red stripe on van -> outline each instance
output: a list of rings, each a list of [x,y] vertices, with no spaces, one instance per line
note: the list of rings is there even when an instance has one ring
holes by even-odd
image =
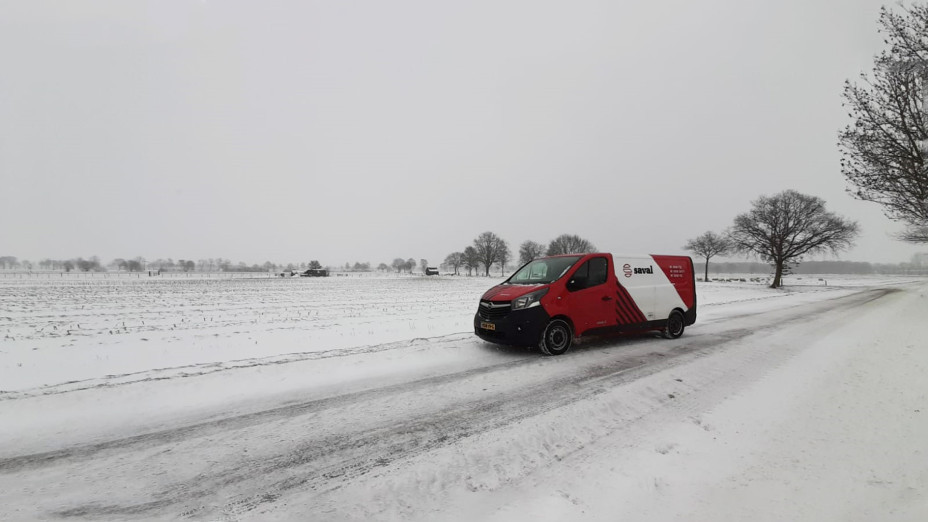
[[[645,322],[646,318],[625,288],[617,282],[616,297],[616,302],[617,324],[635,324]]]

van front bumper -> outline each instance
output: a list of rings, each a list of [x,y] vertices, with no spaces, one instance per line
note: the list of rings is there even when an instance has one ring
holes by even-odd
[[[537,306],[531,308],[509,312],[505,317],[490,320],[482,318],[478,312],[474,317],[474,330],[476,335],[486,341],[500,344],[522,346],[537,346],[541,335],[550,317],[543,307]]]

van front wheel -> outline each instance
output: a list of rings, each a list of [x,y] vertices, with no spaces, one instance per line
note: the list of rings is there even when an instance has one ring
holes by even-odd
[[[684,315],[678,310],[674,310],[670,315],[667,321],[667,324],[664,329],[663,332],[664,337],[668,339],[674,339],[678,338],[683,334],[684,328]]]
[[[573,336],[571,327],[566,321],[559,319],[554,319],[548,323],[539,342],[539,348],[542,353],[546,355],[560,355],[564,353],[570,348]]]

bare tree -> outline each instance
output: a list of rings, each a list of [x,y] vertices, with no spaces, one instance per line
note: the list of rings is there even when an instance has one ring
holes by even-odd
[[[496,250],[496,259],[500,266],[501,271],[501,275],[504,275],[506,265],[511,258],[511,252],[507,242],[501,239],[498,239]]]
[[[536,242],[528,240],[521,244],[519,250],[519,262],[523,265],[539,257],[542,257],[545,253],[545,246]]]
[[[563,234],[550,242],[546,254],[550,256],[555,255],[567,254],[590,253],[595,252],[596,248],[591,242],[576,235],[567,234]]]
[[[825,210],[825,202],[820,198],[802,194],[791,189],[772,196],[763,196],[753,202],[752,210],[736,217],[730,235],[734,251],[754,254],[775,267],[775,273],[771,288],[780,288],[785,266],[798,263],[803,255],[827,251],[835,253],[850,247],[860,231],[857,223],[845,219]]]
[[[724,255],[731,251],[732,246],[730,241],[727,237],[708,231],[694,239],[690,239],[683,248],[705,258],[705,276],[704,281],[708,282],[708,268],[710,259],[717,255]]]
[[[425,259],[420,259],[420,268],[423,274],[427,273],[428,263],[429,262]]]
[[[460,266],[464,265],[464,254],[461,252],[455,252],[448,255],[445,259],[444,264],[452,267],[454,275],[458,275],[458,271]]]
[[[506,243],[494,233],[487,231],[475,238],[473,244],[480,262],[485,268],[485,275],[489,276],[490,266],[498,260],[500,244],[501,245]]]
[[[843,97],[853,122],[839,134],[839,147],[842,153],[841,170],[848,182],[856,188],[847,190],[857,199],[879,203],[888,218],[908,224],[910,230],[899,236],[902,240],[919,243],[928,241],[928,177],[928,64],[928,5],[914,5],[898,14],[882,7],[879,23],[889,49],[876,56],[872,75],[861,74],[861,85],[845,82]]]
[[[464,266],[468,271],[468,276],[470,276],[472,270],[476,270],[479,266],[480,262],[480,257],[474,246],[469,246],[464,249],[463,256],[463,262]]]
[[[79,257],[73,261],[74,263],[81,271],[86,272],[93,271],[95,272],[104,271],[104,269],[101,265],[98,257],[93,255],[90,259],[86,259]]]

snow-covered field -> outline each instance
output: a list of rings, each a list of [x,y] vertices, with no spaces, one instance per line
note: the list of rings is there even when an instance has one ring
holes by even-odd
[[[563,357],[547,358],[529,350],[488,345],[472,336],[471,323],[478,299],[496,278],[383,276],[319,278],[0,278],[0,519],[206,519],[354,520],[385,519],[456,520],[928,520],[928,458],[923,445],[928,435],[928,344],[919,328],[928,312],[928,287],[922,279],[826,276],[787,279],[787,288],[774,291],[740,276],[698,286],[698,320],[678,341],[646,336],[586,340]]]
[[[4,338],[0,354],[0,399],[71,390],[90,386],[210,372],[255,363],[325,357],[380,349],[385,343],[420,342],[424,339],[471,332],[478,297],[500,278],[466,277],[432,277],[234,278],[90,278],[77,274],[69,277],[0,279],[0,331]],[[840,292],[845,288],[882,283],[886,278],[834,280],[829,288],[816,278],[792,280],[783,292],[769,292],[759,282],[699,284],[700,318],[710,317],[718,305],[763,303],[772,298],[807,296],[814,300],[818,292]],[[744,278],[748,276],[729,275],[725,278]]]
[[[349,351],[363,351],[370,346],[470,331],[478,297],[491,283],[485,278],[441,277],[222,278],[139,278],[91,279],[77,276],[63,279],[0,279],[0,331],[4,336],[0,367],[0,392],[44,393],[86,386],[92,378],[116,382],[214,371],[232,365],[251,364],[253,359],[319,358]]]

